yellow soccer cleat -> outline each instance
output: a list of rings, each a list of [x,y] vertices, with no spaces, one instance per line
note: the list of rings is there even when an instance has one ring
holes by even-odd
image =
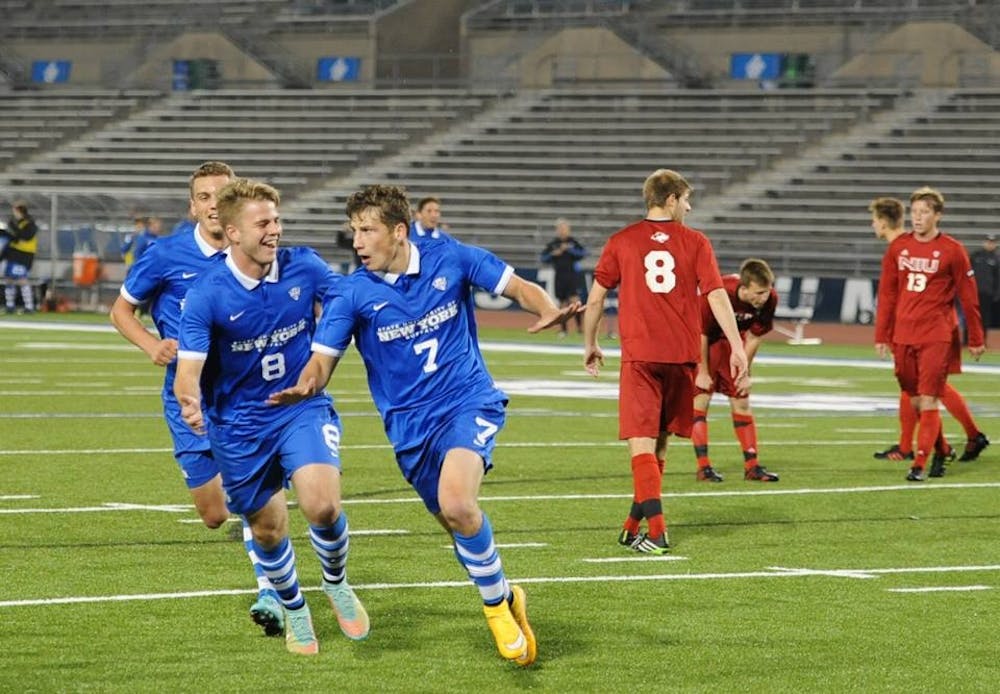
[[[520,665],[525,666],[531,665],[537,657],[537,645],[534,633],[527,619],[526,604],[526,596],[524,590],[516,585],[511,585],[511,592],[510,611],[525,637],[527,648],[525,655],[515,661]]]
[[[497,605],[484,605],[483,610],[499,652],[503,658],[522,664],[527,664],[522,662],[528,656],[528,642],[513,615],[507,601],[505,600]]]

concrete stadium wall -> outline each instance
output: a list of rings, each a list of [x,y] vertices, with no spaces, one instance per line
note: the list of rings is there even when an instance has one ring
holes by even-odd
[[[745,82],[729,79],[731,53],[748,52],[807,53],[815,58],[818,77],[846,81],[887,83],[909,75],[911,83],[922,86],[959,86],[970,81],[986,83],[1000,78],[999,54],[957,25],[946,22],[912,22],[884,34],[865,26],[796,26],[792,32],[788,27],[693,28],[687,27],[647,33],[646,41],[659,42],[672,53],[689,56],[699,72],[709,75],[716,86],[745,86]],[[523,86],[548,86],[555,78],[593,80],[623,79],[626,74],[633,79],[657,79],[667,75],[663,69],[656,70],[636,58],[634,50],[610,31],[597,28],[552,30],[547,32],[513,31],[478,31],[466,37],[472,77],[479,82],[502,76]]]
[[[142,41],[105,39],[90,41],[28,41],[12,42],[7,48],[28,64],[36,60],[72,60],[70,84],[75,87],[132,87],[170,89],[172,81],[172,60],[177,59],[218,59],[222,79],[239,82],[276,83],[274,75],[219,33],[190,33],[182,35],[170,41],[151,45]],[[41,87],[58,88],[66,85],[37,85]]]
[[[350,31],[315,33],[306,34],[294,32],[276,34],[271,37],[274,42],[282,47],[290,56],[314,66],[319,58],[332,56],[359,57],[361,61],[359,82],[316,82],[313,86],[320,88],[356,87],[360,84],[371,83],[375,76],[375,58],[376,52],[374,38],[368,35],[367,28],[363,32],[356,29]]]
[[[500,79],[525,87],[547,87],[557,82],[577,79],[599,81],[667,80],[672,76],[661,66],[638,52],[609,29],[588,27],[556,30],[536,41],[534,46],[526,49],[524,38],[518,35],[470,37],[468,45],[472,59],[470,77],[476,82],[491,82]],[[487,60],[492,54],[494,61]]]
[[[4,48],[6,53],[16,57],[25,64],[30,66],[35,60],[72,60],[71,83],[76,86],[101,86],[106,73],[114,69],[115,65],[124,65],[125,56],[137,56],[140,50],[140,42],[126,39],[119,40],[109,39],[98,41],[68,40],[54,40],[48,41],[33,39],[5,42]],[[50,87],[58,87],[63,85],[36,85],[41,88]]]

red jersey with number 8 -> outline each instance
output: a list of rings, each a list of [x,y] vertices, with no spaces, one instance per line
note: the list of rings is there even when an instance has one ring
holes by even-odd
[[[955,298],[959,298],[966,316],[970,346],[980,346],[984,344],[977,289],[968,255],[964,247],[952,237],[942,233],[927,241],[920,241],[911,232],[899,236],[890,244],[883,258],[878,294],[876,325],[876,342],[910,345],[934,342],[952,342],[955,321]]]
[[[621,341],[623,362],[638,361],[666,363],[698,363],[700,355],[701,314],[699,296],[723,286],[712,245],[704,234],[674,221],[645,219],[623,228],[610,237],[595,268],[593,279],[608,290],[618,289],[618,324]]]

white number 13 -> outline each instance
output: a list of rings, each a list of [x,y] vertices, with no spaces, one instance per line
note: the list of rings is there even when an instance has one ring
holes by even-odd
[[[927,281],[927,276],[922,273],[910,272],[907,276],[907,291],[920,292],[924,291],[926,289]]]

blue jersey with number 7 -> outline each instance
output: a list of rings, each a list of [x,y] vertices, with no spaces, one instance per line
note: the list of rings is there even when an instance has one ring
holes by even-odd
[[[410,265],[404,274],[377,273],[361,268],[343,279],[336,292],[327,296],[312,347],[318,353],[340,356],[353,340],[366,366],[370,391],[393,447],[398,452],[420,445],[439,419],[468,403],[506,402],[506,395],[495,386],[481,355],[476,334],[473,291],[476,286],[499,295],[514,274],[513,268],[488,251],[444,237],[410,245]]]

